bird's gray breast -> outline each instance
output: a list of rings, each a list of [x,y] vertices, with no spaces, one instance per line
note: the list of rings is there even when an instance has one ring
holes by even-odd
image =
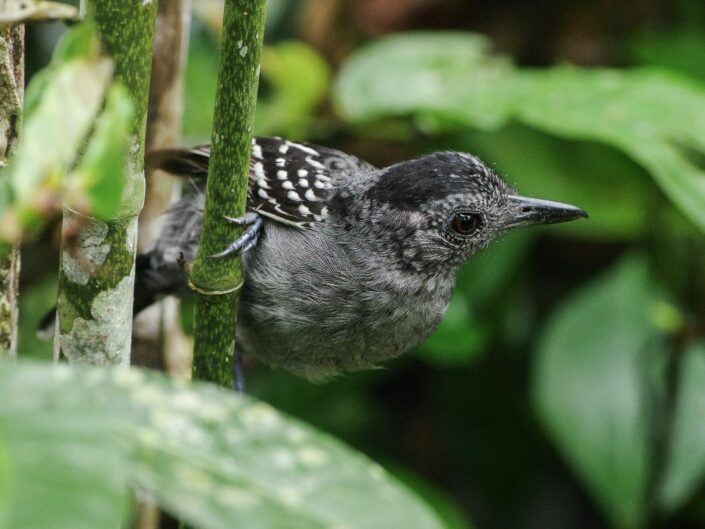
[[[397,356],[424,340],[440,321],[452,292],[453,277],[424,278],[393,269],[383,256],[369,254],[325,223],[312,230],[300,230],[267,221],[257,247],[243,256],[246,276],[238,322],[238,339],[245,352],[253,354],[268,364],[284,368],[309,378],[321,378],[343,372],[369,368],[382,361]]]

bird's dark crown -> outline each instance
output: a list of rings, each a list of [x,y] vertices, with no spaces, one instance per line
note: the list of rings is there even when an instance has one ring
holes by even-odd
[[[474,156],[456,152],[438,152],[394,165],[384,169],[379,180],[366,191],[365,198],[381,204],[386,204],[396,209],[417,209],[426,204],[442,200],[448,196],[462,194],[481,194],[495,196],[510,192],[508,186],[490,169]]]

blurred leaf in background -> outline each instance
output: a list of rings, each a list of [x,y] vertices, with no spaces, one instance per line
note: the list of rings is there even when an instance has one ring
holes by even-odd
[[[473,259],[458,275],[456,292],[443,323],[422,347],[383,368],[316,386],[259,365],[247,371],[248,391],[349,443],[392,469],[439,513],[445,527],[466,528],[470,517],[477,527],[508,529],[634,528],[700,529],[705,521],[701,506],[704,492],[703,322],[705,291],[702,226],[704,214],[702,2],[623,2],[592,6],[582,3],[556,3],[539,8],[514,2],[468,4],[459,0],[430,0],[425,2],[270,0],[256,133],[304,139],[343,149],[382,166],[432,150],[456,149],[478,154],[524,194],[579,204],[591,213],[590,221],[513,233]],[[221,0],[196,1],[186,82],[185,145],[209,140],[218,63]],[[23,354],[51,355],[51,344],[35,341],[36,322],[53,303],[55,274],[47,265],[54,250],[47,238],[24,250],[20,348]],[[57,25],[29,30],[28,65],[43,63],[35,55],[53,45]],[[368,36],[406,29],[448,27],[463,32],[405,33],[365,45]],[[579,64],[646,65],[640,69],[588,69],[544,66],[568,60]],[[199,500],[181,498],[197,510],[218,498],[196,494]],[[30,114],[40,101],[44,88],[27,93]],[[331,77],[338,116],[330,113]],[[108,478],[122,473],[104,461]],[[94,484],[88,482],[76,493],[91,494]],[[67,46],[65,54],[81,54],[80,47]],[[38,87],[48,71],[32,76]]]
[[[668,362],[678,361],[679,356],[670,350],[667,335],[681,327],[679,311],[665,295],[651,275],[643,255],[625,258],[604,276],[590,283],[557,308],[538,344],[534,388],[538,411],[548,430],[568,461],[592,493],[616,527],[642,527],[660,506],[670,513],[688,499],[705,475],[705,450],[696,447],[705,446],[703,423],[705,387],[695,379],[703,373],[703,350],[701,346],[689,346],[679,367],[680,391],[673,403],[668,403],[667,374]],[[661,469],[669,458],[666,473]],[[673,430],[668,426],[675,420]]]
[[[651,469],[649,417],[649,365],[659,361],[659,330],[649,318],[651,310],[661,298],[654,290],[647,273],[647,263],[640,257],[631,257],[601,278],[590,284],[557,308],[554,316],[547,324],[543,338],[539,343],[534,386],[538,410],[549,431],[571,465],[581,477],[616,527],[639,528],[647,517],[647,492]]]
[[[323,128],[317,113],[328,97],[332,73],[329,66],[317,51],[302,41],[283,40],[264,47],[261,58],[260,92],[255,122],[256,134],[266,136],[281,135],[300,140],[309,138],[314,130]],[[211,25],[206,18],[206,26],[197,24],[190,44],[186,78],[186,97],[184,123],[187,141],[196,142],[209,141],[214,103],[215,83],[217,76],[219,51],[217,42],[220,29]]]
[[[667,464],[661,485],[658,499],[663,509],[670,513],[682,507],[697,491],[705,475],[705,401],[705,344],[701,341],[687,346],[682,358],[678,374],[680,386],[675,398],[676,408],[674,414],[670,441],[668,447],[668,455]]]
[[[331,77],[330,69],[322,57],[312,48],[301,42],[293,41],[285,41],[272,46],[264,47],[261,59],[261,69],[262,81],[268,89],[263,96],[259,98],[255,123],[257,134],[267,136],[284,134],[294,139],[304,139],[310,136],[312,127],[316,122],[316,113],[328,94]]]
[[[425,130],[437,132],[469,127],[493,131],[514,120],[546,132],[570,139],[603,142],[622,151],[647,170],[664,192],[701,230],[705,231],[705,172],[695,157],[705,153],[705,90],[688,80],[662,71],[645,69],[628,71],[563,67],[544,69],[517,69],[507,59],[487,53],[488,42],[478,35],[436,32],[392,36],[360,49],[344,65],[336,81],[335,92],[338,109],[347,120],[362,121],[400,115],[414,116]]]
[[[36,235],[52,217],[57,216],[63,206],[103,218],[109,218],[116,213],[122,191],[122,179],[116,177],[122,170],[128,147],[128,128],[132,115],[132,104],[127,94],[120,86],[111,85],[112,65],[110,60],[101,56],[98,38],[92,23],[85,21],[66,34],[58,47],[51,64],[34,78],[27,89],[22,139],[15,154],[3,172],[10,177],[0,180],[3,188],[0,210],[0,232],[6,241],[15,242],[24,237]]]

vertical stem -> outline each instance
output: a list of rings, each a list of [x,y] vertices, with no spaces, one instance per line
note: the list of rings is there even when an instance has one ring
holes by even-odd
[[[105,51],[115,60],[115,78],[124,85],[132,97],[135,107],[135,117],[131,127],[131,149],[122,176],[125,184],[119,211],[114,220],[104,222],[66,210],[64,218],[64,235],[72,240],[62,247],[62,269],[60,273],[58,306],[59,324],[57,344],[62,352],[71,362],[108,365],[129,363],[131,335],[134,280],[134,262],[137,234],[137,217],[144,201],[144,179],[143,168],[145,133],[154,26],[156,14],[156,0],[90,0],[87,4],[87,13],[95,19]]]
[[[187,50],[190,21],[190,0],[171,0],[159,2],[157,14],[151,76],[146,141],[146,151],[179,146],[181,139],[181,125],[183,110],[183,74]],[[190,375],[191,342],[180,329],[178,314],[178,301],[173,298],[168,298],[139,313],[133,322],[132,363],[142,366],[165,369],[182,377]],[[137,252],[143,252],[159,234],[165,217],[163,213],[168,209],[179,188],[174,177],[162,171],[148,169],[146,176],[146,191],[145,204],[139,216]]]
[[[207,184],[203,228],[198,251],[190,275],[191,284],[198,293],[195,320],[195,342],[193,377],[226,385],[231,385],[236,319],[239,290],[244,280],[240,258],[213,259],[208,257],[220,251],[240,234],[241,229],[224,220],[224,216],[241,216],[245,212],[252,133],[259,75],[259,61],[263,37],[266,0],[225,0],[222,44],[209,173]]]
[[[5,165],[17,142],[21,118],[24,81],[24,25],[0,28],[0,167]],[[20,257],[19,247],[15,246],[7,256],[0,260],[0,356],[16,357],[17,339]]]
[[[149,97],[145,151],[177,146],[180,142],[183,107],[183,73],[186,56],[190,23],[190,0],[169,0],[158,3]],[[138,314],[133,322],[132,345],[132,364],[168,370],[173,364],[172,358],[190,357],[191,348],[179,325],[178,302],[175,298],[167,298]],[[147,171],[145,204],[139,216],[137,252],[143,252],[159,234],[164,212],[169,206],[176,190],[175,181],[171,175],[158,171]],[[154,501],[140,498],[137,502],[133,529],[155,529],[163,525],[163,514]],[[185,375],[183,368],[178,375]],[[187,372],[190,376],[190,366]]]

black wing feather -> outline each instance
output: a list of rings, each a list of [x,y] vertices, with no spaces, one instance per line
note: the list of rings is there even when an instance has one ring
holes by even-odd
[[[328,213],[327,202],[334,180],[342,173],[373,171],[374,167],[359,159],[336,150],[311,144],[294,142],[278,138],[253,138],[250,164],[247,206],[249,210],[258,212],[275,220],[302,228],[310,227],[312,223],[323,221]],[[176,174],[199,178],[207,177],[210,147],[206,144],[189,149],[171,149],[152,152],[147,157],[148,165]]]

